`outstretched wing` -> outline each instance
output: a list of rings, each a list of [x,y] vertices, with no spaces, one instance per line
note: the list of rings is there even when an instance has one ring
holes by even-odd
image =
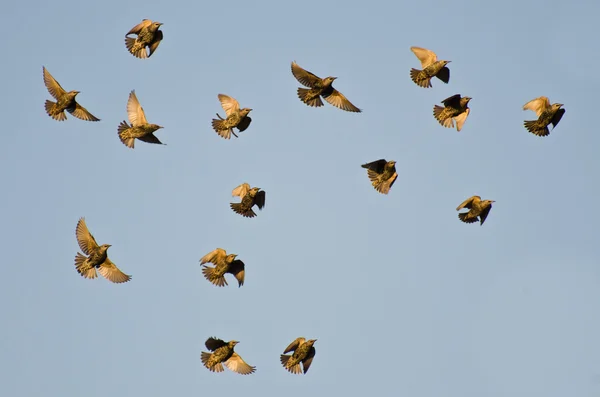
[[[424,48],[414,46],[410,48],[411,50],[416,56],[420,61],[423,69],[437,61],[437,57],[435,53],[434,52]]]
[[[373,162],[361,165],[361,167],[375,172],[379,174],[382,174],[387,163],[388,162],[384,159],[379,159],[381,160],[373,161]]]
[[[555,128],[557,124],[558,124],[565,113],[565,109],[560,108],[557,111],[554,115],[551,122],[553,126],[553,128]]]
[[[224,346],[228,343],[220,339],[212,337],[210,337],[206,340],[205,344],[206,348],[211,351],[214,351],[220,347]]]
[[[340,109],[347,111],[360,113],[361,109],[358,108],[354,105],[341,93],[337,89],[331,88],[330,92],[323,92],[322,95],[325,100],[332,105]]]
[[[99,247],[94,237],[89,231],[85,222],[85,218],[81,217],[79,220],[76,227],[76,237],[79,245],[81,249],[86,255],[90,255],[90,252],[95,251]]]
[[[305,374],[306,374],[309,368],[316,353],[314,346],[312,347],[311,347],[307,355],[307,356],[303,361],[303,369]]]
[[[67,109],[72,115],[82,120],[89,121],[100,121],[100,119],[99,119],[93,115],[85,108],[78,103],[76,103],[74,109],[70,108]]]
[[[456,122],[457,130],[458,131],[460,132],[463,126],[463,125],[467,118],[470,112],[470,108],[467,108],[464,112],[453,118]]]
[[[232,196],[238,196],[242,199],[248,192],[251,189],[249,184],[248,183],[244,183],[236,187],[232,192]]]
[[[67,93],[60,85],[47,70],[44,66],[43,68],[43,76],[45,85],[50,94],[56,99]]]
[[[535,112],[538,117],[540,116],[543,111],[549,107],[550,107],[550,103],[548,98],[544,96],[540,96],[540,97],[534,99],[528,102],[523,106],[523,110],[531,110]]]
[[[449,97],[442,101],[443,104],[447,107],[458,108],[456,109],[460,108],[460,102],[461,96],[460,94],[456,94],[450,97]]]
[[[234,352],[230,358],[226,362],[225,360],[225,365],[232,371],[236,372],[243,375],[251,374],[255,371],[255,367],[248,365],[238,354]]]
[[[208,262],[212,263],[216,265],[217,265],[223,262],[227,255],[225,250],[221,248],[216,248],[216,249],[207,254],[200,259],[200,264],[204,264]]]
[[[138,126],[142,125],[147,124],[145,113],[139,102],[134,90],[132,90],[129,96],[127,107],[128,117],[133,126]]]
[[[306,70],[301,68],[294,60],[291,65],[291,69],[294,76],[301,84],[307,87],[313,88],[317,82],[321,81],[321,78]]]
[[[240,107],[238,101],[231,97],[227,95],[223,94],[218,94],[218,98],[221,103],[222,108],[225,110],[226,114],[227,118],[228,117],[233,113],[237,111],[239,111]]]
[[[480,196],[472,196],[461,203],[456,209],[457,211],[463,208],[471,209],[474,201],[479,201],[481,200]]]
[[[104,277],[110,281],[114,283],[123,283],[129,281],[131,278],[131,276],[124,273],[119,269],[116,266],[108,257],[103,264],[98,268],[98,272]]]

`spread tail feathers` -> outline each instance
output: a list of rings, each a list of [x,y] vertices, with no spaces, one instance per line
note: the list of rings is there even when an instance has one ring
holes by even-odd
[[[87,258],[78,252],[75,258],[75,265],[77,270],[79,274],[85,278],[91,279],[95,279],[97,277],[97,273],[95,268],[85,264]]]

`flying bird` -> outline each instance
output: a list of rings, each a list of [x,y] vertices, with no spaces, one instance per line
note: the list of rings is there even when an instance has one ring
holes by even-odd
[[[201,258],[200,263],[203,267],[202,271],[206,279],[217,286],[222,287],[228,284],[225,278],[225,273],[229,273],[235,276],[240,287],[244,284],[245,272],[245,264],[240,260],[236,260],[237,254],[227,254],[225,250],[221,248],[217,248]],[[205,263],[212,263],[216,265],[215,267],[208,267]]]
[[[238,196],[242,199],[240,203],[230,203],[230,206],[233,211],[247,218],[252,218],[256,216],[256,213],[251,209],[255,204],[260,210],[264,209],[266,193],[257,187],[250,188],[249,183],[244,183],[236,187],[232,192],[232,196]]]
[[[48,91],[57,101],[53,102],[49,100],[46,100],[45,105],[45,109],[48,115],[54,119],[59,121],[63,121],[67,119],[65,112],[65,110],[74,116],[82,120],[89,121],[100,121],[77,102],[75,98],[80,92],[75,90],[67,92],[61,86],[46,69],[47,68],[43,67],[43,77],[45,85]]]
[[[481,226],[484,223],[492,207],[492,203],[496,202],[493,200],[481,200],[480,196],[472,196],[459,205],[456,209],[458,211],[463,208],[469,209],[469,211],[464,213],[459,213],[458,216],[460,220],[466,223],[473,223],[479,220]]]
[[[420,60],[423,70],[412,68],[410,72],[410,76],[413,82],[419,86],[424,88],[428,88],[432,87],[431,82],[431,78],[435,76],[446,84],[449,82],[450,72],[446,65],[452,61],[442,60],[438,61],[437,56],[434,52],[423,48],[413,46],[410,49],[416,56]]]
[[[360,167],[367,169],[367,174],[372,183],[373,187],[379,192],[383,194],[387,194],[397,178],[397,174],[395,166],[396,162],[394,161],[386,161],[384,158],[370,163],[364,164]]]
[[[319,107],[323,106],[321,96],[332,105],[340,109],[352,112],[361,112],[361,110],[355,106],[341,93],[332,86],[333,81],[338,77],[327,77],[323,79],[302,68],[293,61],[290,67],[295,78],[303,85],[311,89],[301,88],[297,88],[298,96],[302,102],[313,107]]]
[[[201,352],[201,359],[205,367],[209,369],[212,372],[224,372],[223,363],[232,371],[244,375],[255,373],[256,367],[248,365],[234,350],[234,347],[240,342],[232,340],[228,342],[212,337],[211,337],[206,340],[205,345],[208,350],[214,353]]]
[[[141,141],[154,144],[163,144],[154,134],[154,132],[164,127],[154,124],[147,123],[145,113],[138,100],[134,90],[130,93],[127,105],[127,111],[129,120],[132,125],[128,125],[126,121],[122,121],[117,128],[118,135],[122,143],[133,150],[136,138]]]
[[[250,124],[252,120],[248,115],[252,109],[248,108],[240,108],[239,102],[235,99],[229,96],[222,94],[218,94],[218,98],[226,114],[226,119],[224,119],[217,113],[218,120],[216,119],[212,119],[212,125],[214,130],[224,139],[230,139],[231,134],[238,137],[233,130],[233,128],[237,128],[240,132],[246,130]]]
[[[550,132],[548,128],[549,124],[552,124],[554,129],[565,113],[565,109],[562,108],[563,104],[555,103],[551,105],[549,100],[546,96],[541,96],[530,101],[523,106],[523,110],[533,110],[539,118],[537,120],[529,121],[525,121],[524,124],[525,128],[530,132],[538,136],[547,136]]]
[[[158,28],[163,24],[159,22],[154,22],[148,19],[143,19],[142,22],[133,27],[125,36],[125,41],[126,47],[131,54],[138,58],[143,59],[150,57],[155,52],[163,38],[163,32]],[[138,35],[135,39],[127,36],[132,34]],[[150,48],[148,54],[146,47]]]
[[[125,274],[120,270],[116,266],[107,256],[107,249],[112,246],[109,244],[98,245],[95,239],[88,229],[84,218],[80,218],[77,224],[76,231],[76,237],[80,248],[87,257],[78,252],[75,258],[75,265],[79,274],[85,278],[94,279],[97,277],[96,268],[103,277],[114,283],[123,283],[130,280],[131,276]]]
[[[309,369],[316,352],[314,346],[313,346],[317,339],[313,339],[306,341],[304,337],[298,337],[284,350],[284,354],[280,356],[281,363],[285,369],[294,374],[301,374],[302,372],[306,373]],[[291,352],[294,351],[293,355],[286,355],[285,353]],[[300,364],[302,363],[303,370],[301,369]]]
[[[470,112],[468,105],[469,101],[473,98],[467,97],[462,97],[462,99],[460,94],[456,94],[442,101],[445,107],[434,105],[433,114],[440,124],[445,127],[450,128],[454,128],[454,121],[456,121],[456,125],[457,131],[461,131],[462,127]]]

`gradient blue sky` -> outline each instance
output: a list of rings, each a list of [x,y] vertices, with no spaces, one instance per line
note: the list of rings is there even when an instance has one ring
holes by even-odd
[[[552,397],[600,395],[600,249],[598,245],[600,142],[596,121],[600,58],[596,30],[600,5],[592,1],[470,1],[389,2],[110,1],[99,2],[43,1],[5,3],[1,32],[3,140],[1,148],[3,273],[0,288],[3,324],[0,328],[0,394],[7,396],[174,396],[211,395],[284,396]],[[125,285],[81,278],[74,269],[76,222],[83,215],[99,243],[110,243],[109,257],[134,279]],[[354,115],[329,106],[313,109],[299,102],[289,64],[293,61],[320,76],[338,76],[335,86],[365,112]],[[68,90],[80,90],[78,101],[103,121],[94,124],[73,118],[58,123],[44,114],[44,101],[50,97],[43,84],[42,65]],[[218,246],[236,254],[246,263],[247,277],[244,287],[215,288],[202,277],[199,258]],[[258,371],[250,376],[209,373],[198,358],[208,336],[242,341],[235,350]],[[134,88],[150,122],[165,126],[156,134],[167,146],[138,143],[132,151],[117,139],[117,125],[126,118],[126,101]],[[209,126],[216,111],[222,113],[216,94],[230,94],[252,110],[253,125],[237,139],[223,140]],[[565,105],[566,115],[548,138],[537,138],[521,126],[535,114],[520,110],[525,102],[542,95]],[[432,89],[418,88],[409,78],[410,67],[420,67],[411,45],[426,47],[452,62],[450,85],[434,80]],[[163,22],[164,40],[151,59],[137,60],[124,49],[124,34],[144,17]],[[471,96],[471,114],[461,133],[441,127],[432,116],[432,105],[455,93]],[[279,354],[297,336],[317,338],[315,359],[307,376],[292,376],[279,364]],[[231,190],[244,181],[267,191],[266,208],[252,221],[230,212]],[[375,192],[360,165],[381,158],[396,159],[399,176],[388,197]],[[483,227],[458,221],[455,206],[474,194],[497,201]]]

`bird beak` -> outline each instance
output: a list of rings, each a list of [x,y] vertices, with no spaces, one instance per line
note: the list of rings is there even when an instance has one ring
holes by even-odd
[[[564,105],[562,104],[558,104],[559,107],[562,107]]]
[[[446,61],[447,64],[453,62],[451,61]]]
[[[337,79],[337,77],[332,77],[333,80]]]
[[[111,247],[113,245],[107,244],[107,247]]]
[[[164,24],[162,23],[158,23],[159,26],[162,26]]]
[[[493,200],[491,202],[493,203],[497,201]]]

